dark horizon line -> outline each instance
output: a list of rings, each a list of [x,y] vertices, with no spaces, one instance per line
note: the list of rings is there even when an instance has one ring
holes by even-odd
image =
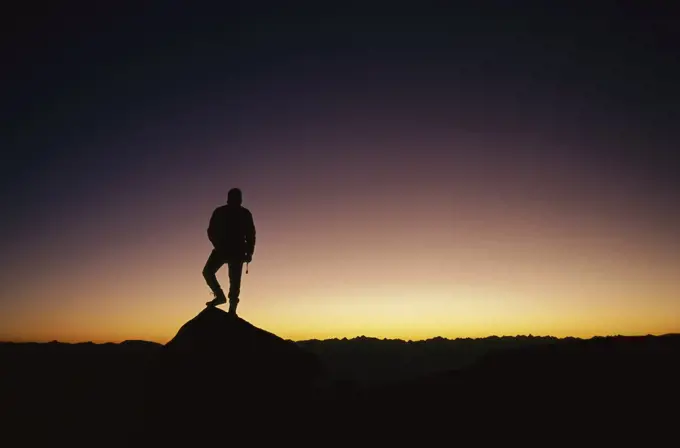
[[[453,342],[460,341],[483,341],[493,339],[552,339],[557,341],[570,340],[579,340],[584,341],[596,339],[625,338],[665,337],[680,336],[680,333],[672,332],[673,333],[653,334],[649,333],[632,335],[628,334],[596,335],[589,337],[584,337],[568,336],[560,337],[549,335],[535,335],[531,334],[525,335],[521,334],[515,335],[493,335],[482,337],[465,337],[449,338],[437,336],[431,338],[414,340],[412,339],[390,338],[381,338],[362,335],[349,338],[348,337],[319,339],[318,338],[295,340],[283,338],[281,339],[298,343],[308,343],[321,342],[369,340],[381,342],[422,343],[441,341]],[[57,340],[47,341],[16,341],[8,340],[0,341],[0,345],[46,345],[50,344],[73,345],[119,345],[137,343],[164,345],[166,344],[150,340],[136,339],[127,339],[120,342],[95,342],[91,341],[65,342]]]

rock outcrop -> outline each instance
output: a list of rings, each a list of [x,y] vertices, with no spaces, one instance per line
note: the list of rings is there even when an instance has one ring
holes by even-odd
[[[322,366],[316,356],[299,347],[296,343],[254,326],[245,320],[215,307],[208,307],[181,327],[175,337],[165,345],[164,357],[177,367],[187,364],[192,372],[203,376],[204,381],[214,381],[222,385],[226,380],[254,383],[260,388],[264,380],[268,386],[282,387],[288,389],[294,386],[307,386],[323,373]]]
[[[324,369],[317,357],[298,346],[295,342],[283,339],[219,308],[208,307],[183,325],[173,339],[164,346],[157,366],[149,377],[150,393],[147,400],[146,413],[150,418],[148,425],[159,425],[165,433],[173,424],[186,429],[263,419],[276,416],[312,395],[313,386],[324,374]]]

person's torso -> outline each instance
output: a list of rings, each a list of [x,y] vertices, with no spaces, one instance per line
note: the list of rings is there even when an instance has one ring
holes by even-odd
[[[215,234],[220,249],[231,252],[245,250],[246,244],[246,236],[250,220],[248,210],[242,206],[224,205],[215,210],[214,226]]]

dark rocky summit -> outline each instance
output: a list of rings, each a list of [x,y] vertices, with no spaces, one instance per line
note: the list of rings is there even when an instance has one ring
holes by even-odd
[[[310,398],[318,381],[323,378],[324,369],[317,357],[290,341],[259,328],[236,316],[214,307],[208,307],[181,327],[175,337],[165,345],[154,368],[149,371],[147,378],[147,394],[145,402],[145,432],[154,427],[166,434],[186,433],[214,425],[223,429],[225,425],[249,422],[249,424],[286,414],[287,410]]]

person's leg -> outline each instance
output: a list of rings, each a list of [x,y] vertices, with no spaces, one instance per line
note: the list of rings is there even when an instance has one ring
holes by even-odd
[[[224,261],[217,251],[213,249],[207,260],[202,272],[206,282],[215,296],[215,298],[212,302],[208,302],[208,304],[217,305],[217,304],[226,303],[226,299],[223,291],[217,279],[216,274],[219,269],[224,265]]]
[[[237,262],[228,262],[229,276],[230,286],[228,295],[230,304],[229,311],[235,313],[239,301],[243,264],[242,260]]]

